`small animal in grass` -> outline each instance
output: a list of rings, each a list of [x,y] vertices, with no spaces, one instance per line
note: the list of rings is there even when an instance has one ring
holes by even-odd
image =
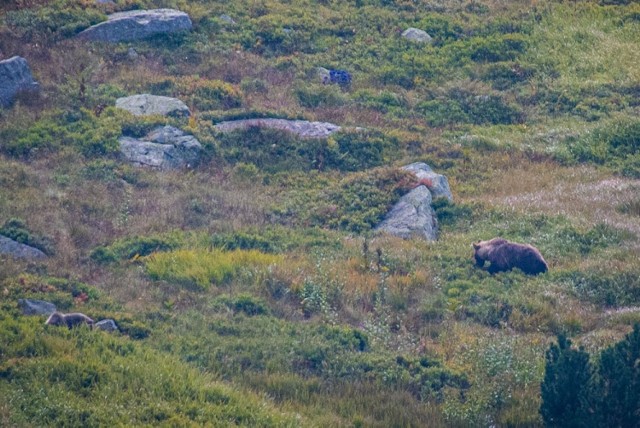
[[[82,313],[73,313],[65,314],[58,312],[53,312],[45,322],[46,325],[66,326],[70,329],[78,326],[82,324],[86,324],[92,329],[95,321]]]
[[[482,268],[486,261],[490,263],[487,271],[492,274],[504,271],[508,271],[514,268],[518,268],[527,274],[534,275],[547,272],[548,266],[539,250],[531,245],[527,244],[514,243],[502,238],[496,238],[486,241],[480,241],[473,244],[474,254],[474,258],[477,266]]]

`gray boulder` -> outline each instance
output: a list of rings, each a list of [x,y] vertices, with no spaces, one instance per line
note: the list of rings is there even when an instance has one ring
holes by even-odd
[[[39,260],[47,257],[45,253],[38,249],[18,242],[5,236],[0,235],[0,254],[6,254],[16,258],[31,260]]]
[[[418,162],[403,167],[402,169],[413,173],[421,180],[426,180],[432,184],[428,186],[433,198],[442,197],[446,197],[448,200],[453,201],[453,197],[446,177],[440,174],[435,173],[426,163]]]
[[[375,229],[376,232],[386,233],[406,239],[417,237],[432,241],[437,239],[437,221],[435,213],[431,205],[432,201],[432,194],[426,186],[420,185],[403,196],[387,214],[384,219]]]
[[[423,180],[423,183],[402,197],[387,214],[382,222],[376,227],[375,231],[383,232],[406,239],[417,237],[432,241],[437,239],[437,218],[432,203],[434,197],[446,197],[449,201],[453,200],[447,178],[440,174],[435,173],[426,163],[417,162],[406,166],[401,169],[414,173],[419,180]]]
[[[12,103],[19,92],[24,91],[37,91],[40,85],[34,80],[27,62],[23,57],[15,56],[6,60],[0,61],[0,107],[9,107]]]
[[[293,120],[267,118],[263,119],[250,119],[221,122],[214,127],[221,132],[228,132],[240,129],[247,129],[253,127],[259,127],[284,130],[292,133],[302,138],[325,138],[341,129],[340,126],[324,122],[313,122],[302,120]]]
[[[117,325],[113,319],[106,319],[98,321],[94,324],[94,328],[109,332],[119,331],[119,329]]]
[[[115,13],[108,16],[108,20],[95,25],[79,33],[77,37],[84,40],[94,41],[111,42],[132,41],[146,38],[161,33],[170,33],[189,30],[192,28],[192,23],[189,17],[186,13],[172,9],[155,9],[153,10],[135,10]]]
[[[23,299],[18,299],[18,306],[22,311],[23,315],[31,316],[38,315],[43,315],[48,316],[56,311],[56,306],[52,303],[44,301],[39,300]]]
[[[166,126],[155,129],[143,139],[137,139],[129,137],[121,137],[119,140],[121,152],[127,160],[135,165],[155,168],[163,170],[173,170],[193,167],[199,162],[202,146],[196,138],[174,127]]]
[[[426,31],[415,28],[408,28],[402,33],[402,37],[413,42],[420,43],[431,43],[432,38]]]
[[[116,99],[116,107],[129,111],[132,114],[137,116],[148,115],[157,115],[177,117],[184,117],[190,115],[190,110],[183,102],[175,98],[145,94],[140,94]]]

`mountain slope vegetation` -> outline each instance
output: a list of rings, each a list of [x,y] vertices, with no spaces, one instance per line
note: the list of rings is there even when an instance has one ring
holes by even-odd
[[[0,0],[0,61],[18,55],[27,60],[41,91],[20,94],[11,106],[0,110],[0,234],[41,248],[48,258],[31,262],[0,254],[0,426],[544,426],[550,411],[540,412],[546,351],[558,335],[592,355],[608,355],[640,319],[640,55],[640,4],[634,1],[472,0],[118,0],[108,4],[85,0]],[[448,178],[454,200],[434,199],[440,235],[435,242],[376,235],[373,230],[398,199],[419,183],[400,167],[422,161]],[[173,125],[196,137],[203,146],[201,163],[186,170],[162,171],[130,165],[119,152],[118,137],[142,137],[160,125]],[[193,30],[119,43],[87,42],[74,36],[120,10],[172,8],[188,13]],[[471,243],[498,237],[537,246],[549,265],[549,272],[534,277],[517,270],[492,275],[474,265]],[[303,139],[279,130],[253,129],[222,134],[214,126],[225,120],[267,117],[329,122],[344,128],[325,139]],[[17,302],[25,298],[49,301],[62,311],[115,320],[121,333],[44,326],[44,317],[22,315]],[[136,116],[115,107],[116,98],[143,93],[179,98],[191,109],[190,117]],[[323,84],[319,68],[347,70],[351,84]],[[418,44],[401,36],[410,27],[422,29],[433,39]]]

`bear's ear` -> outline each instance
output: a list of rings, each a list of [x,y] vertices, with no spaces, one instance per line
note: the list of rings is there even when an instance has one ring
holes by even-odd
[[[480,247],[479,242],[477,243],[473,243],[472,245],[475,250],[478,250]]]

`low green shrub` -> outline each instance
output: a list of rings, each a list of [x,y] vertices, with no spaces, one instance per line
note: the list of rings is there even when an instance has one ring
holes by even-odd
[[[214,234],[211,238],[211,244],[213,247],[220,248],[227,251],[238,250],[257,250],[267,253],[281,253],[301,249],[310,249],[316,247],[336,247],[340,245],[340,241],[329,232],[318,228],[299,229],[295,229],[279,226],[271,226],[258,229],[252,228],[225,233]]]
[[[84,109],[71,111],[57,112],[46,116],[32,124],[27,128],[6,128],[0,131],[0,137],[4,143],[0,149],[4,153],[11,156],[23,158],[28,158],[32,156],[44,156],[48,153],[56,152],[66,147],[70,147],[89,158],[101,156],[113,156],[118,150],[118,139],[122,133],[121,118],[110,114],[104,114],[97,118],[92,111]]]
[[[605,269],[590,269],[588,270],[559,272],[556,276],[557,280],[566,284],[576,293],[578,297],[587,301],[600,305],[613,307],[630,306],[636,306],[640,304],[640,273],[637,269],[633,269],[621,271],[612,271]]]
[[[248,316],[264,315],[269,313],[269,309],[265,301],[249,294],[241,294],[236,296],[222,295],[217,297],[213,303],[213,307],[223,306],[231,310],[235,313],[243,313]]]
[[[112,263],[118,261],[147,256],[155,252],[170,251],[179,248],[182,244],[181,238],[175,234],[167,234],[160,236],[146,236],[126,238],[116,241],[112,244],[95,248],[90,254],[90,258],[96,262],[101,263]]]
[[[81,171],[82,177],[89,180],[94,180],[109,183],[115,183],[120,179],[132,184],[138,182],[139,170],[130,165],[121,163],[111,159],[97,159],[87,162]]]
[[[592,132],[569,144],[569,153],[576,162],[587,162],[610,166],[619,173],[633,177],[640,177],[640,121],[633,119],[622,119],[613,121],[597,128]]]
[[[296,87],[293,92],[297,98],[300,105],[307,108],[330,107],[342,106],[348,103],[349,99],[341,90],[337,85],[307,84]]]
[[[230,388],[186,364],[178,358],[158,351],[120,335],[102,334],[98,331],[81,328],[70,330],[65,328],[45,327],[39,319],[21,317],[17,319],[0,318],[0,390],[5,400],[3,404],[3,421],[10,425],[69,426],[169,425],[182,426],[209,424],[226,426],[231,420],[235,426],[293,426],[294,418],[274,409],[256,395]],[[120,321],[121,326],[127,323]]]
[[[231,84],[218,80],[210,80],[196,76],[178,77],[171,77],[151,82],[147,84],[146,90],[153,94],[174,97],[178,97],[190,106],[202,111],[215,110],[226,110],[241,107],[241,96],[239,91]]]
[[[376,91],[368,90],[364,89],[356,92],[353,94],[353,98],[358,105],[380,112],[385,113],[394,112],[396,115],[401,116],[406,108],[408,110],[408,103],[404,96],[400,94],[386,90]]]
[[[329,205],[325,209],[308,214],[313,216],[320,215],[314,218],[315,222],[336,228],[358,233],[362,233],[370,230],[382,221],[383,217],[400,197],[415,185],[415,176],[405,171],[392,168],[375,168],[367,171],[350,175],[335,185],[325,191],[325,202]]]
[[[491,84],[494,89],[499,90],[506,90],[513,87],[515,85],[523,83],[535,76],[535,68],[530,65],[526,65],[516,62],[498,62],[490,65],[483,71],[482,79]]]
[[[251,127],[247,129],[229,132],[219,135],[219,154],[227,163],[254,165],[261,171],[276,173],[284,171],[302,171],[332,169],[347,171],[353,171],[382,165],[397,156],[398,140],[393,137],[374,130],[348,130],[335,133],[327,139],[315,139],[299,138],[287,131],[257,127]]]
[[[70,2],[66,0],[57,0],[44,7],[36,8],[25,8],[17,10],[8,11],[4,17],[7,26],[19,37],[28,42],[48,43],[71,37],[82,30],[107,19],[106,15],[97,9],[85,8],[75,2]]]
[[[432,205],[437,217],[439,227],[446,228],[450,227],[456,229],[461,222],[470,222],[473,217],[474,207],[467,204],[457,204],[444,197],[440,197],[433,200]]]
[[[520,108],[505,101],[500,95],[479,95],[463,89],[454,88],[449,90],[446,95],[421,102],[416,107],[417,111],[421,112],[431,126],[442,126],[469,123],[480,125],[485,124],[511,124],[523,122],[524,117]]]

